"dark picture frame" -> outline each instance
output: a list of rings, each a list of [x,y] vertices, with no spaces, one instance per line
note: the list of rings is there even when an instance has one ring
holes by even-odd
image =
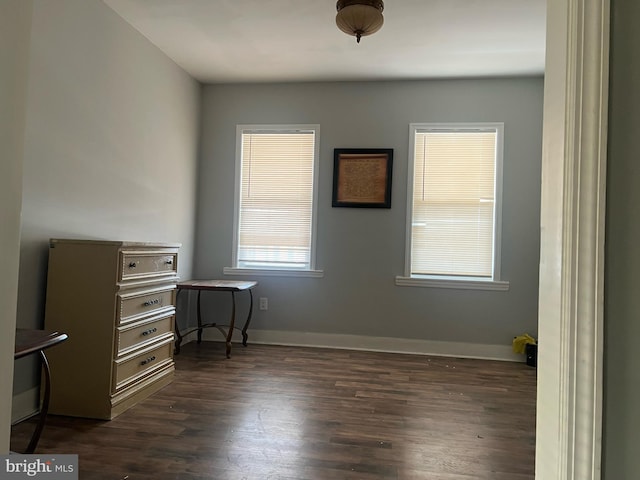
[[[333,188],[332,207],[385,208],[391,208],[391,194],[393,155],[393,149],[351,148],[335,148],[334,153]]]

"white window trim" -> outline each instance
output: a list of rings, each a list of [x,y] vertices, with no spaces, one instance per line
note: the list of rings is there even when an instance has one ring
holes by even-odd
[[[434,276],[414,276],[410,277],[404,276],[396,276],[395,285],[400,286],[459,289],[470,290],[509,291],[509,281],[483,280],[467,277],[463,278],[436,277]]]
[[[473,123],[410,123],[409,128],[409,148],[407,184],[407,205],[405,259],[405,269],[404,276],[396,276],[395,285],[400,286],[447,288],[482,290],[505,291],[509,290],[509,282],[501,280],[501,274],[502,200],[503,169],[504,127],[503,122],[475,122]],[[498,139],[496,148],[495,179],[496,183],[494,221],[493,270],[492,278],[465,277],[461,278],[432,275],[411,275],[412,228],[413,206],[414,159],[415,153],[415,135],[418,130],[453,130],[466,129],[485,130],[489,129],[496,130]]]
[[[319,278],[324,276],[323,270],[316,270],[317,209],[318,196],[320,124],[241,124],[236,127],[235,177],[234,196],[234,208],[232,250],[232,267],[224,267],[222,272],[226,275],[253,275],[299,277],[310,277]],[[313,178],[312,233],[311,231],[310,263],[309,269],[277,269],[241,268],[237,267],[238,239],[241,179],[242,155],[242,133],[245,131],[260,132],[258,131],[271,132],[302,131],[314,131],[315,135]]]
[[[324,275],[324,271],[320,270],[307,270],[267,269],[236,268],[236,267],[224,267],[223,272],[226,275],[235,275],[244,276],[248,275],[257,276],[295,277],[318,278],[322,278]]]

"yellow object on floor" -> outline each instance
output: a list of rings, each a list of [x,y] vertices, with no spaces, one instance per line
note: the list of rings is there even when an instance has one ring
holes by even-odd
[[[525,353],[525,346],[528,344],[536,344],[536,340],[528,334],[525,334],[514,337],[512,344],[513,352],[523,354]]]

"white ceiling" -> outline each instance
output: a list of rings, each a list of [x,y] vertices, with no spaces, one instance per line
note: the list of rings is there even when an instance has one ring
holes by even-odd
[[[335,26],[336,0],[103,0],[110,7],[196,79],[205,83],[411,79],[465,77],[540,75],[544,69],[546,0],[385,0],[384,27],[373,36],[363,37],[360,44]]]

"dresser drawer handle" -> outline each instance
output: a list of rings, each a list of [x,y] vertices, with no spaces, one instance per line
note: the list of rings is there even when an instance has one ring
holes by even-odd
[[[154,299],[152,300],[144,301],[143,306],[148,307],[146,306],[156,305],[160,303],[160,300],[158,299]]]
[[[153,328],[142,332],[142,336],[146,336],[154,333],[158,330],[157,329],[156,327]]]
[[[130,262],[128,266],[130,268],[136,268],[137,266],[137,262]]]
[[[173,260],[171,259],[169,259],[165,261],[166,266],[167,265],[171,265],[173,264]]]
[[[156,358],[157,357],[153,356],[141,361],[141,366],[143,366],[154,361]]]

